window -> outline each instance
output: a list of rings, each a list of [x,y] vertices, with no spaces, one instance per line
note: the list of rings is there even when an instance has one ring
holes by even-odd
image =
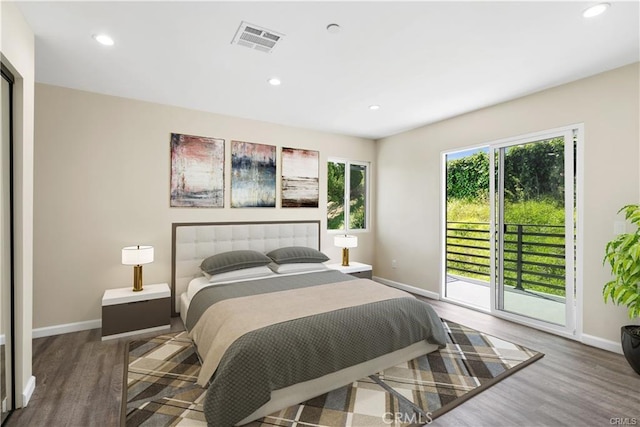
[[[345,231],[366,229],[368,225],[368,173],[369,167],[368,163],[342,160],[328,160],[328,200],[327,209],[328,221],[328,230],[340,230]]]

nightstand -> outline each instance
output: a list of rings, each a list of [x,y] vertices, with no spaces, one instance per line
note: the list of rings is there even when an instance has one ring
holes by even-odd
[[[102,300],[102,340],[122,337],[147,332],[163,330],[170,328],[170,299],[171,293],[167,283],[145,285],[142,291],[134,292],[131,287],[105,290]]]
[[[350,262],[348,266],[343,266],[339,263],[335,264],[327,264],[328,268],[334,269],[353,276],[361,278],[365,278],[372,279],[372,266],[370,265],[357,262]]]

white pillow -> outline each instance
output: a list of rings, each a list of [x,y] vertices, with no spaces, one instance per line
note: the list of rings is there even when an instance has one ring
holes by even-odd
[[[207,275],[204,271],[203,274],[209,279],[209,283],[217,283],[225,281],[230,281],[248,279],[255,278],[272,275],[273,273],[271,269],[268,266],[264,265],[262,266],[254,267],[226,272],[213,275]]]
[[[302,263],[280,264],[272,263],[267,266],[272,270],[272,271],[279,274],[294,273],[308,272],[317,271],[323,271],[328,269],[328,267],[321,263]]]
[[[211,285],[206,277],[202,276],[198,276],[190,281],[188,285],[187,291],[187,295],[190,301],[199,290]]]

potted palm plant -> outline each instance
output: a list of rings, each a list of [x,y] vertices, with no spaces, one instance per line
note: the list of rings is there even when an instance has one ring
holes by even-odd
[[[626,205],[617,213],[624,212],[627,220],[636,227],[633,233],[620,234],[606,245],[605,255],[603,263],[610,265],[613,278],[604,285],[603,292],[605,303],[610,300],[617,305],[627,306],[629,318],[634,319],[640,317],[640,211],[639,205]],[[640,374],[640,326],[634,325],[626,325],[621,328],[621,337],[623,352],[627,360],[636,373]]]

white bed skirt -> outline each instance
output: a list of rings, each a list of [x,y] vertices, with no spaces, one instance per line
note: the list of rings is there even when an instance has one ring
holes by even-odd
[[[186,329],[186,319],[189,305],[190,301],[186,292],[185,292],[180,295],[180,303],[179,305],[180,309],[180,313],[179,313],[185,327]]]

